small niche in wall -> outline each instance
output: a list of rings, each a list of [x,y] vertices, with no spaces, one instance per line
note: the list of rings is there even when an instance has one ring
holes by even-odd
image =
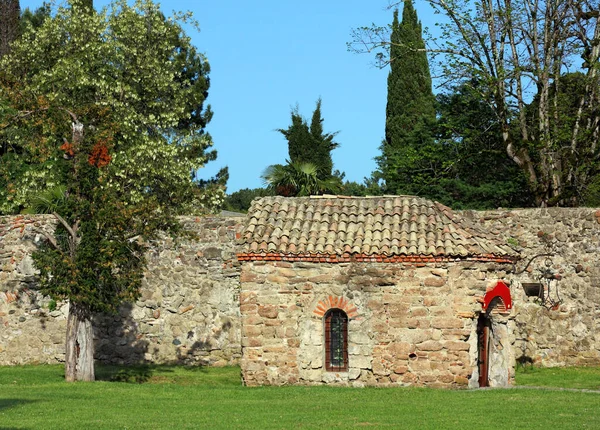
[[[531,297],[542,297],[543,293],[543,287],[541,283],[537,282],[532,282],[530,283],[523,283],[521,284],[525,292],[526,296]]]

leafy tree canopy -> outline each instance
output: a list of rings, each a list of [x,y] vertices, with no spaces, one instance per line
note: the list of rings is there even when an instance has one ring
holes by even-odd
[[[224,204],[224,209],[231,211],[246,213],[250,207],[252,201],[256,198],[275,195],[270,189],[260,188],[251,189],[245,188],[227,195]]]
[[[162,230],[176,232],[179,227],[174,215],[183,209],[188,209],[201,199],[191,174],[215,157],[210,136],[203,131],[211,110],[203,107],[207,95],[209,66],[205,57],[197,52],[182,29],[182,22],[195,24],[188,13],[166,17],[150,0],[139,0],[130,6],[126,0],[117,1],[108,8],[96,13],[86,2],[74,0],[43,21],[38,30],[30,25],[0,63],[0,141],[5,146],[0,172],[0,210],[6,213],[14,212],[27,203],[54,215],[58,223],[57,230],[34,255],[42,290],[56,299],[70,299],[70,307],[67,331],[66,379],[93,379],[91,316],[93,312],[114,312],[123,301],[133,300],[138,296],[145,264],[145,244]]]
[[[596,108],[600,103],[600,76],[598,72],[600,60],[600,2],[596,0],[529,0],[485,2],[474,2],[467,0],[427,0],[433,11],[443,17],[440,24],[441,37],[429,39],[427,51],[434,56],[443,85],[455,86],[473,79],[483,84],[481,98],[490,104],[501,128],[503,147],[507,155],[526,177],[529,191],[538,206],[568,206],[581,204],[589,186],[595,182],[600,146],[600,111]],[[359,52],[379,50],[379,58],[388,57],[397,43],[389,39],[384,28],[373,26],[356,30],[350,48]],[[581,72],[581,91],[569,106],[577,106],[576,110],[564,108],[560,99],[567,94],[561,90],[562,77],[566,70]],[[537,99],[537,114],[532,116],[529,104],[533,98]],[[392,2],[392,6],[401,2]]]

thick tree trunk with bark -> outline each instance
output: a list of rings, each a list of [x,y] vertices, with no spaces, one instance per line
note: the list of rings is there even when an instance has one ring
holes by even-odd
[[[20,5],[18,0],[0,0],[0,58],[10,52],[10,44],[19,36]]]
[[[66,334],[66,348],[65,379],[67,382],[82,381],[95,381],[93,352],[94,354],[93,341],[93,331],[90,312],[82,306],[76,303],[70,302]]]

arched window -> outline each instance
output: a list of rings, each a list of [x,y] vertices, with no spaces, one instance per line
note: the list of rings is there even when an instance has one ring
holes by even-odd
[[[325,340],[326,371],[348,371],[348,318],[346,313],[339,309],[331,309],[326,313],[324,318]]]

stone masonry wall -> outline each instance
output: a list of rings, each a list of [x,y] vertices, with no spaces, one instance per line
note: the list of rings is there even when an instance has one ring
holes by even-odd
[[[357,385],[375,383],[422,383],[462,385],[473,367],[474,318],[462,318],[463,328],[433,328],[433,317],[439,318],[460,299],[449,290],[450,286],[474,277],[477,292],[467,297],[476,297],[488,279],[509,279],[514,306],[507,323],[517,362],[550,366],[600,364],[600,210],[580,208],[576,209],[540,209],[461,212],[463,216],[473,217],[521,251],[523,259],[515,268],[518,273],[536,254],[553,253],[551,268],[562,278],[552,284],[558,285],[563,303],[556,309],[546,309],[524,294],[522,283],[536,281],[545,258],[537,258],[519,275],[472,266],[460,270],[450,264],[425,268],[395,267],[373,264],[308,265],[279,266],[249,263],[241,275],[245,290],[239,307],[240,267],[235,261],[235,238],[244,218],[185,218],[186,226],[199,232],[199,240],[174,243],[167,239],[157,244],[149,254],[150,265],[140,300],[112,317],[98,317],[96,336],[97,358],[107,362],[176,362],[214,364],[238,363],[242,341],[247,349],[248,384],[293,382],[318,383],[333,377],[324,374],[316,352],[322,328],[312,306],[332,298],[344,297],[358,309],[358,316],[349,323],[353,337],[351,355],[357,366],[335,380]],[[53,302],[37,293],[35,271],[30,255],[42,238],[41,231],[53,232],[53,218],[48,216],[0,217],[0,364],[63,361],[67,304]],[[450,342],[469,343],[469,365],[458,359],[447,369],[437,369],[438,357],[466,357],[450,350]],[[289,356],[290,372],[278,379],[271,362],[279,362]],[[414,274],[415,284],[394,275],[388,285],[388,269]],[[418,368],[425,365],[425,353],[431,360],[429,377]],[[424,284],[427,279],[444,279],[442,288]],[[398,335],[402,341],[393,344],[381,339]],[[417,358],[406,359],[407,342]],[[397,318],[401,308],[410,313],[404,321]],[[300,271],[295,275],[278,273],[284,269]],[[410,324],[427,324],[431,326],[410,328]],[[241,336],[240,308],[245,332]],[[317,338],[306,338],[313,328]],[[277,315],[270,319],[259,312]]]
[[[235,258],[235,240],[243,219],[239,217],[183,217],[182,221],[187,229],[197,233],[197,239],[174,242],[168,237],[154,244],[148,255],[149,266],[144,280],[140,299],[134,304],[123,306],[118,315],[95,317],[95,359],[110,363],[137,363],[141,362],[222,365],[238,363],[240,357],[239,296],[239,265]],[[45,363],[64,361],[64,340],[68,305],[60,302],[56,304],[36,291],[36,273],[30,255],[43,238],[41,231],[52,232],[55,224],[50,216],[0,217],[0,364]]]
[[[374,385],[422,385],[452,387],[468,386],[477,364],[476,316],[481,310],[481,300],[490,282],[505,277],[511,266],[488,263],[440,263],[433,265],[370,263],[325,264],[321,263],[254,262],[244,264],[241,275],[242,289],[240,298],[242,322],[242,374],[247,385],[317,384],[332,383],[357,386]],[[348,372],[329,372],[325,370],[323,316],[329,308],[342,308],[348,315]],[[512,332],[513,322],[509,320],[508,333]]]
[[[549,208],[547,209],[501,210],[481,212],[466,212],[462,215],[479,218],[481,224],[496,234],[504,236],[507,242],[514,245],[522,253],[522,261],[516,266],[516,272],[525,271],[519,274],[509,276],[514,305],[516,342],[514,346],[517,362],[547,366],[582,365],[600,365],[600,210],[584,208]],[[551,252],[550,267],[560,280],[552,280],[552,288],[557,287],[563,302],[557,309],[548,309],[535,303],[535,297],[526,297],[521,283],[539,281],[540,269],[545,267],[546,257],[535,258],[526,270],[525,267],[532,257]]]

